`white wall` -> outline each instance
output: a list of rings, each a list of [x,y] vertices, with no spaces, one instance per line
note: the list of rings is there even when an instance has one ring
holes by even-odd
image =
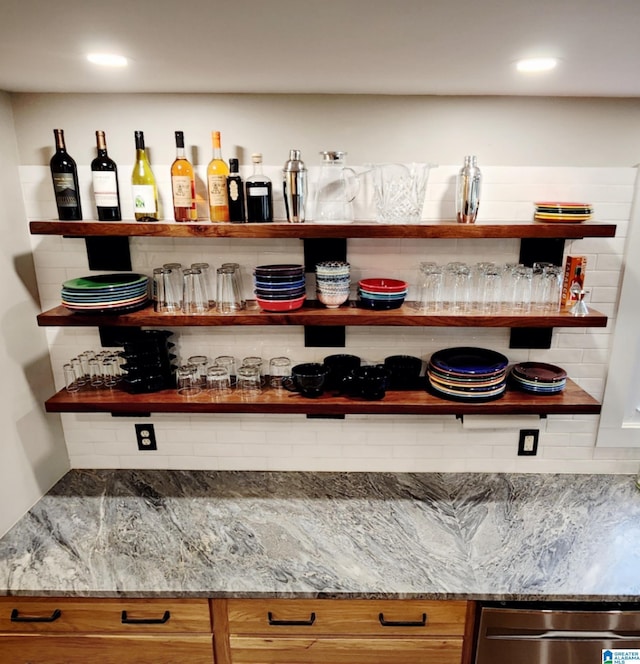
[[[625,239],[634,191],[636,155],[640,152],[640,128],[635,120],[640,101],[621,100],[219,95],[17,95],[13,96],[25,204],[29,218],[56,218],[47,164],[52,151],[52,128],[64,127],[69,150],[79,163],[86,218],[92,215],[88,165],[94,154],[94,131],[105,129],[111,156],[119,163],[124,216],[132,215],[128,183],[133,155],[133,130],[144,129],[163,198],[170,201],[168,167],[174,155],[173,130],[184,129],[191,156],[202,174],[210,157],[209,130],[222,131],[224,158],[237,154],[246,165],[250,152],[263,150],[269,173],[276,179],[290,147],[300,147],[309,166],[314,166],[320,149],[346,149],[352,166],[380,160],[427,161],[442,164],[431,174],[424,217],[434,219],[452,216],[452,180],[464,153],[477,153],[486,178],[480,221],[494,219],[531,220],[533,201],[543,199],[588,200],[594,204],[598,220],[618,224],[616,238],[568,241],[566,253],[588,255],[587,286],[593,306],[611,317],[607,329],[558,329],[549,350],[509,350],[507,329],[386,328],[347,328],[347,350],[373,362],[400,351],[426,358],[436,350],[453,345],[478,345],[502,351],[512,360],[539,360],[563,365],[576,382],[598,399],[603,396]],[[73,467],[129,467],[409,471],[636,472],[640,451],[617,448],[595,449],[597,416],[553,416],[539,422],[542,433],[538,457],[516,457],[517,430],[469,431],[453,417],[349,417],[343,421],[306,420],[303,416],[187,415],[154,415],[159,452],[137,453],[132,421],[103,415],[65,415],[62,422]],[[348,251],[355,278],[374,274],[405,277],[412,283],[419,260],[513,261],[518,255],[518,241],[454,241],[351,240]],[[247,270],[259,263],[302,260],[300,241],[137,238],[131,241],[134,269],[147,273],[162,262],[237,261]],[[182,359],[193,353],[273,356],[285,352],[295,361],[319,360],[336,349],[304,347],[302,330],[294,327],[176,329],[177,351]],[[35,236],[32,241],[43,308],[58,304],[60,282],[88,271],[82,240]],[[54,373],[61,386],[60,365],[80,350],[99,347],[95,329],[48,329]]]
[[[0,459],[0,535],[7,531],[68,469],[69,463],[58,416],[44,414],[43,401],[53,388],[53,382],[45,334],[33,323],[40,306],[27,224],[20,190],[17,149],[10,98],[6,93],[0,93],[0,200],[0,226],[2,233],[0,271],[0,365],[3,369],[0,384],[0,419],[2,426]]]

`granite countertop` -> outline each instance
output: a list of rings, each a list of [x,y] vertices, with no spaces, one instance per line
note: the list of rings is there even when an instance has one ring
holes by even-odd
[[[640,495],[630,475],[591,475],[220,472],[196,471],[72,470],[0,540],[0,594],[99,597],[372,597],[503,599],[637,600],[640,593]]]

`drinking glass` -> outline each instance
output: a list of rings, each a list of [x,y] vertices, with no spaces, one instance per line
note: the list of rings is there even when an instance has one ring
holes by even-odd
[[[212,366],[207,369],[206,378],[206,387],[214,398],[224,396],[230,392],[231,386],[230,376],[226,368],[219,366]]]
[[[501,307],[502,293],[502,283],[503,271],[496,266],[492,266],[485,269],[482,275],[479,288],[480,292],[480,306],[484,314],[497,314]]]
[[[212,365],[221,367],[226,369],[230,377],[231,381],[231,385],[234,386],[236,378],[236,364],[234,356],[223,355],[215,357]]]
[[[426,263],[421,263],[418,275],[418,285],[416,301],[416,309],[425,312],[433,312],[442,310],[443,300],[443,293],[444,275],[442,267],[434,263]]]
[[[63,370],[65,385],[65,389],[69,392],[78,392],[81,386],[77,383],[75,370],[71,363],[64,363],[63,366]]]
[[[218,312],[224,315],[236,313],[242,309],[242,303],[238,288],[237,279],[234,272],[227,268],[217,268],[217,296],[216,300]]]
[[[221,265],[221,269],[232,272],[234,281],[238,294],[242,308],[245,308],[246,304],[244,297],[244,286],[241,267],[238,263],[226,262]]]
[[[254,398],[261,392],[261,379],[259,370],[255,367],[251,366],[242,366],[237,370],[236,379],[236,389],[242,398]]]
[[[215,307],[215,286],[211,268],[209,263],[203,262],[199,263],[192,263],[190,267],[194,270],[198,270],[201,272],[209,308]]]
[[[553,267],[553,263],[547,262],[534,262],[532,267],[533,271],[532,283],[531,304],[532,308],[539,309],[545,309],[545,286],[544,273],[547,268]]]
[[[448,298],[448,307],[450,311],[462,312],[467,310],[469,305],[469,298],[471,279],[471,272],[469,266],[464,263],[458,262],[452,262],[447,265],[445,272],[445,287]]]
[[[478,262],[473,266],[472,271],[469,300],[471,308],[482,308],[482,298],[484,286],[484,276],[487,270],[496,267],[494,262]]]
[[[70,360],[70,363],[73,368],[75,375],[75,380],[78,386],[80,387],[86,384],[87,380],[80,360],[78,357],[75,357]]]
[[[525,267],[521,264],[517,263],[505,263],[502,268],[502,307],[506,310],[513,310],[514,294],[514,270],[519,267]]]
[[[515,268],[512,273],[513,285],[513,298],[512,305],[515,311],[526,311],[530,310],[532,289],[533,269],[523,265]]]
[[[282,356],[270,358],[269,365],[269,386],[275,389],[283,389],[282,379],[291,375],[291,362],[289,358]]]
[[[98,388],[102,386],[104,382],[103,371],[101,362],[98,358],[93,358],[89,363],[90,384],[94,387]]]
[[[192,365],[180,365],[176,371],[177,391],[179,395],[186,397],[193,397],[201,392],[199,376]]]
[[[192,355],[187,360],[187,364],[193,367],[198,380],[201,387],[204,387],[206,383],[207,369],[209,362],[208,357],[203,355]]]
[[[181,309],[182,303],[183,282],[182,267],[181,263],[167,263],[162,266],[167,272],[164,273],[164,290],[166,306],[168,311],[175,312]]]
[[[545,311],[552,312],[557,312],[560,307],[563,277],[563,270],[561,266],[555,265],[549,265],[544,270],[542,279],[543,281],[543,293],[542,297]]]
[[[182,310],[185,314],[201,314],[208,311],[209,305],[205,282],[201,271],[196,269],[187,269],[183,271],[183,287]]]
[[[107,357],[102,361],[103,377],[103,385],[110,388],[115,387],[119,379],[119,367],[115,357]]]
[[[152,296],[154,311],[161,313],[168,313],[176,311],[170,298],[167,297],[166,287],[170,282],[170,278],[171,270],[161,267],[153,269]]]

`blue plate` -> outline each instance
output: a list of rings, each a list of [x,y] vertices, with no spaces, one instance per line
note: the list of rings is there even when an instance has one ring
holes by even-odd
[[[471,375],[492,374],[506,368],[509,361],[507,357],[493,350],[473,347],[455,347],[438,351],[431,356],[430,361],[433,366],[442,370],[459,374]]]

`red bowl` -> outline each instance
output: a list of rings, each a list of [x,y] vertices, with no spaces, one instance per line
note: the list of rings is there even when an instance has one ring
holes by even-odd
[[[378,278],[369,278],[358,281],[359,286],[366,291],[373,293],[400,293],[407,290],[408,285],[406,281],[396,279]]]
[[[286,312],[296,310],[302,307],[307,295],[300,296],[302,297],[289,300],[266,300],[256,297],[256,301],[260,308],[268,312]]]

